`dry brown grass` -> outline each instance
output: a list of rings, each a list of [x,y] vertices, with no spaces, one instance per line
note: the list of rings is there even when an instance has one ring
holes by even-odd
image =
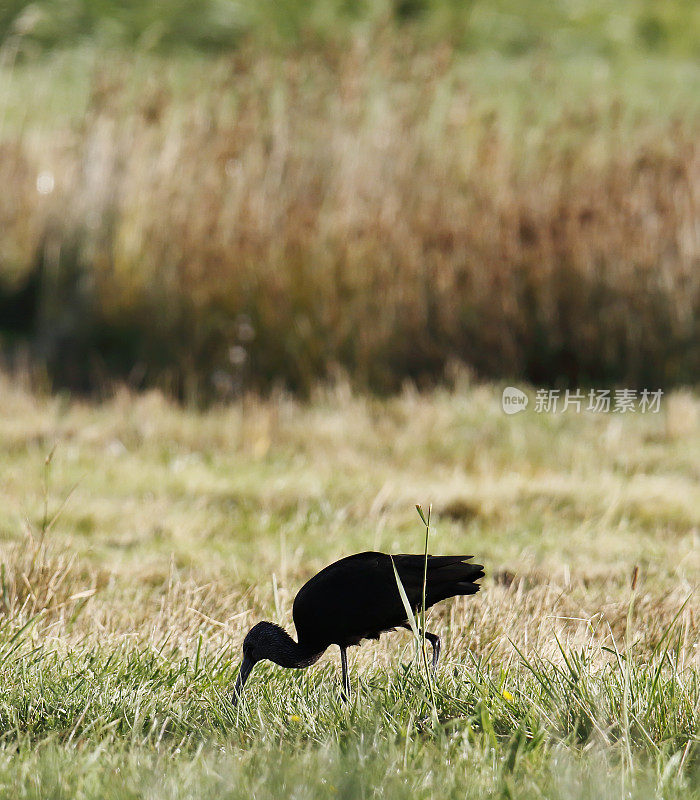
[[[263,576],[261,585],[237,586],[220,578],[207,579],[206,570],[190,576],[171,565],[169,573],[140,571],[128,579],[111,571],[108,564],[82,565],[73,550],[63,547],[35,550],[16,546],[2,551],[3,579],[2,617],[13,631],[31,622],[31,639],[66,651],[100,645],[108,649],[126,644],[159,650],[166,641],[169,649],[188,654],[201,637],[205,654],[226,653],[235,660],[250,625],[264,618],[273,618],[293,632],[291,605],[296,590],[309,575],[309,569],[301,566],[287,576],[285,585],[277,585],[277,600],[270,596],[269,576]],[[600,668],[609,663],[615,650],[631,650],[640,661],[650,658],[672,629],[679,668],[698,666],[698,623],[697,586],[685,581],[666,591],[654,583],[636,593],[622,583],[611,586],[599,581],[559,581],[544,573],[522,574],[513,581],[507,573],[491,576],[478,596],[445,604],[431,612],[429,626],[443,638],[447,664],[458,664],[474,658],[502,665],[517,664],[521,656],[543,658],[562,664],[562,651],[584,653],[592,668]],[[352,661],[360,671],[375,665],[385,668],[410,655],[413,643],[400,631],[352,651]],[[331,648],[321,663],[335,663],[338,654]]]
[[[460,359],[487,375],[525,376],[534,381],[609,382],[652,386],[692,380],[700,373],[697,193],[700,168],[696,120],[640,117],[631,124],[616,93],[568,96],[545,63],[531,66],[536,103],[557,92],[556,114],[484,105],[467,73],[446,49],[401,56],[398,48],[381,41],[340,52],[277,59],[242,50],[236,57],[193,66],[196,76],[186,81],[163,63],[142,80],[143,65],[110,60],[95,67],[85,114],[77,123],[27,128],[1,142],[0,181],[12,190],[0,199],[0,271],[16,275],[42,263],[48,287],[39,336],[42,352],[66,381],[116,372],[138,384],[156,382],[181,394],[233,394],[278,380],[307,391],[320,378],[344,369],[356,384],[395,390],[404,379],[441,379],[449,362]],[[36,192],[37,173],[51,171],[57,188],[47,197]]]
[[[123,392],[110,403],[99,407],[34,396],[5,380],[0,383],[0,436],[7,466],[0,494],[2,613],[13,626],[21,626],[38,614],[33,630],[62,647],[130,641],[156,647],[165,640],[186,653],[201,634],[206,651],[235,653],[252,622],[269,617],[290,627],[293,596],[304,581],[324,564],[352,551],[376,548],[395,552],[420,550],[420,531],[412,510],[416,500],[435,502],[434,552],[473,552],[487,569],[483,592],[433,610],[431,623],[445,638],[448,661],[472,655],[508,663],[519,650],[557,659],[560,645],[609,658],[604,649],[632,645],[640,659],[650,655],[674,620],[684,663],[698,660],[697,543],[700,508],[697,487],[697,398],[688,392],[670,397],[659,414],[620,419],[613,415],[503,416],[497,393],[488,387],[462,387],[461,392],[422,396],[410,391],[386,403],[354,396],[346,389],[318,393],[310,407],[281,395],[267,402],[249,400],[201,414],[180,410],[157,394],[138,396]],[[409,641],[399,633],[358,650],[359,664],[389,663]],[[686,428],[683,438],[676,435],[679,408]],[[640,571],[634,593],[630,585],[635,566]]]

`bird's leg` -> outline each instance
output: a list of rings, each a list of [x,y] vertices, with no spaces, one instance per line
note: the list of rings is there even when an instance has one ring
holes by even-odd
[[[431,644],[433,653],[432,656],[432,672],[435,673],[439,658],[441,647],[441,641],[438,635],[425,631],[425,637]]]
[[[340,646],[342,673],[342,688],[341,697],[347,703],[350,699],[350,684],[347,659],[347,651],[346,647]]]
[[[430,642],[432,649],[432,659],[431,668],[434,674],[437,667],[438,662],[441,649],[441,641],[438,635],[426,631],[424,635],[426,639]],[[409,631],[413,631],[409,623],[403,623],[402,627]]]

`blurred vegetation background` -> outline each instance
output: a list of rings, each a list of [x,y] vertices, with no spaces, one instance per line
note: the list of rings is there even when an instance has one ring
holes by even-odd
[[[48,385],[101,392],[124,380],[134,387],[158,385],[178,397],[205,401],[281,385],[305,394],[318,382],[344,375],[357,387],[390,393],[408,379],[424,386],[449,380],[465,363],[479,375],[565,386],[596,384],[659,387],[696,382],[700,373],[700,256],[698,202],[700,107],[700,6],[691,0],[556,0],[279,1],[50,0],[6,3],[0,7],[0,333],[5,367],[44,376]]]
[[[267,45],[274,41],[289,46],[338,44],[355,36],[412,24],[420,27],[411,34],[424,42],[446,42],[467,52],[492,50],[512,57],[539,49],[566,55],[578,51],[612,56],[635,50],[700,57],[700,43],[697,36],[700,13],[693,0],[623,0],[614,3],[609,0],[528,0],[524,4],[513,0],[328,0],[200,0],[169,0],[165,2],[129,0],[6,0],[0,14],[0,34],[4,40],[21,35],[25,49],[74,46],[89,40],[104,46],[168,50],[174,48],[230,51],[248,38]]]

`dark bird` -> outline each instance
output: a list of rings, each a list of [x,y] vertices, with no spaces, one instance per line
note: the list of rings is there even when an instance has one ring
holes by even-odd
[[[233,691],[233,704],[238,701],[246,681],[256,663],[266,658],[286,668],[302,668],[314,664],[331,644],[337,644],[340,648],[344,700],[350,697],[350,688],[346,651],[349,646],[358,645],[362,639],[378,639],[381,633],[400,627],[409,628],[407,613],[399,592],[392,559],[414,614],[422,608],[425,555],[392,555],[376,552],[364,552],[344,558],[324,568],[300,589],[293,604],[293,616],[298,638],[298,643],[281,627],[266,621],[258,623],[248,632],[243,644],[243,659]],[[441,601],[454,596],[475,594],[480,588],[476,582],[484,576],[483,566],[467,562],[472,556],[455,555],[441,556],[428,555],[425,594],[426,609]],[[436,667],[440,652],[440,638],[426,631],[425,635],[432,647],[432,667]]]

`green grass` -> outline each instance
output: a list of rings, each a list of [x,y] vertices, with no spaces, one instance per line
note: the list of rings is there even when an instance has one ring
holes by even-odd
[[[507,671],[474,659],[441,669],[434,686],[437,719],[434,723],[423,679],[410,662],[353,676],[357,690],[348,708],[340,702],[336,670],[329,665],[300,675],[259,667],[240,711],[234,712],[227,699],[235,672],[229,652],[202,653],[196,641],[187,655],[167,647],[86,649],[58,654],[45,645],[21,647],[3,658],[4,695],[0,707],[3,741],[1,766],[9,796],[230,797],[326,796],[329,791],[344,796],[445,797],[697,797],[697,712],[700,694],[696,670],[680,667],[676,655],[681,643],[672,639],[650,660],[615,659],[599,673],[585,653],[568,652],[563,666],[517,659]]]
[[[69,4],[55,0],[9,0],[0,11],[0,40],[22,38],[29,49],[63,46],[90,39],[109,45],[167,49],[180,48],[215,50],[235,48],[248,39],[283,47],[344,43],[350,35],[366,35],[375,31],[408,29],[415,38],[431,41],[447,41],[466,50],[495,50],[511,56],[540,49],[566,54],[583,51],[615,55],[630,50],[679,54],[692,57],[698,53],[697,29],[700,22],[696,4],[688,0],[667,0],[662,6],[643,0],[625,0],[612,7],[604,0],[591,0],[585,3],[538,0],[529,0],[526,4],[505,0],[457,2],[453,0],[381,0],[371,3],[360,0],[329,0],[269,2],[217,0],[170,0],[166,3],[149,0],[76,0]]]
[[[207,654],[196,641],[187,656],[163,642],[160,647],[91,648],[60,654],[47,645],[23,646],[2,654],[5,691],[0,707],[0,724],[5,732],[3,758],[27,778],[8,782],[28,796],[73,796],[80,790],[87,796],[189,796],[196,786],[205,796],[272,797],[297,792],[306,797],[333,791],[348,797],[390,796],[507,797],[512,790],[519,796],[576,797],[690,797],[697,791],[697,711],[700,695],[696,671],[677,662],[681,643],[670,628],[668,640],[649,661],[617,656],[600,672],[589,654],[568,652],[562,666],[544,661],[517,660],[505,671],[476,658],[441,669],[435,684],[436,720],[432,718],[424,680],[410,662],[353,676],[358,690],[347,708],[340,702],[335,671],[330,665],[300,675],[259,667],[240,710],[234,711],[227,698],[235,671],[227,650]],[[594,781],[585,790],[577,783],[588,772]]]
[[[0,384],[0,438],[5,466],[0,492],[0,680],[0,797],[266,797],[683,798],[700,798],[698,630],[698,399],[689,393],[666,397],[658,415],[502,415],[497,389],[471,386],[424,396],[409,392],[387,402],[352,396],[341,386],[303,405],[283,396],[197,412],[178,409],[157,395],[121,395],[101,407],[34,396],[6,382]],[[360,549],[422,552],[425,537],[414,502],[432,503],[431,552],[474,552],[487,571],[482,593],[431,609],[426,626],[442,635],[443,655],[431,692],[412,636],[400,631],[351,651],[352,702],[342,705],[337,651],[305,671],[286,671],[265,662],[256,667],[237,710],[229,702],[244,633],[261,618],[291,626],[291,601],[302,582],[326,562]]]

